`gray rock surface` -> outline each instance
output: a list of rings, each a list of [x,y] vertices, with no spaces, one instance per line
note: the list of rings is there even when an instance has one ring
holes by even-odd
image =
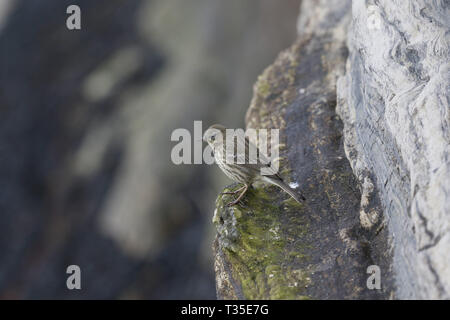
[[[450,299],[450,158],[449,57],[450,5],[448,1],[306,1],[302,4],[297,26],[299,37],[293,46],[280,54],[276,61],[258,78],[246,120],[248,127],[281,128],[284,149],[281,153],[290,169],[281,174],[298,184],[308,199],[307,205],[295,210],[280,203],[284,193],[262,186],[248,196],[248,201],[236,209],[224,208],[222,200],[218,199],[215,218],[218,234],[215,244],[217,289],[219,298],[317,298]],[[381,273],[381,291],[367,292],[365,268],[370,264],[379,265]],[[276,224],[281,231],[277,235],[286,245],[275,246],[260,234],[269,234]],[[289,227],[297,227],[295,217],[304,228],[291,233]],[[283,277],[271,274],[276,265],[282,270]],[[292,290],[292,283],[302,283],[302,289]],[[273,207],[267,209],[267,199],[271,200]],[[302,254],[292,258],[293,249]],[[295,245],[289,246],[289,239],[294,239]]]
[[[328,1],[303,1],[299,23],[300,34],[294,45],[281,53],[272,65],[267,68],[255,84],[254,95],[246,116],[247,128],[281,128],[281,150],[282,164],[280,174],[288,181],[298,183],[299,189],[307,199],[306,204],[298,205],[277,187],[260,185],[248,193],[242,204],[229,208],[224,206],[229,200],[218,197],[214,218],[218,233],[214,246],[217,290],[219,299],[387,299],[392,296],[391,260],[387,230],[383,227],[377,195],[361,194],[357,181],[345,156],[342,137],[342,123],[336,113],[336,80],[344,74],[347,56],[346,43],[346,33],[350,18],[350,2],[335,1],[334,6]],[[383,273],[382,290],[370,290],[367,286],[367,268],[371,265],[378,265]],[[364,228],[360,221],[361,211],[366,211],[379,218],[370,229]]]
[[[353,1],[352,22],[348,35],[349,56],[345,75],[338,81],[338,113],[344,121],[344,137],[346,154],[363,188],[363,192],[371,193],[365,186],[376,186],[392,240],[397,297],[402,298],[450,298],[450,153],[449,57],[450,5],[448,1],[405,0],[390,1]]]

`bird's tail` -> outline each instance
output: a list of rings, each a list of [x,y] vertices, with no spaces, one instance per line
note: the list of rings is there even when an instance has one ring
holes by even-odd
[[[282,189],[286,192],[299,203],[301,203],[306,200],[303,195],[299,194],[296,193],[292,188],[279,178],[277,176],[276,178],[269,176],[264,176],[263,180],[264,180],[272,184],[276,185]]]

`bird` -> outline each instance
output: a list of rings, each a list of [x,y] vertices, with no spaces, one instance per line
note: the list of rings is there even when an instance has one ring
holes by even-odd
[[[306,200],[301,194],[297,194],[281,177],[270,165],[270,162],[251,141],[249,141],[248,137],[237,134],[236,142],[232,151],[226,147],[226,127],[219,124],[213,124],[205,132],[203,139],[213,149],[215,162],[228,178],[243,185],[241,188],[233,192],[222,192],[222,194],[236,194],[241,192],[237,198],[225,205],[228,207],[235,205],[239,202],[253,183],[257,181],[263,181],[277,186],[286,192],[299,203],[301,203]],[[249,150],[256,150],[258,157],[255,163],[250,163],[249,158]],[[240,153],[243,143],[245,147],[245,154]],[[262,175],[260,170],[264,168],[268,174]],[[239,159],[246,161],[237,161]],[[242,146],[239,148],[239,143]]]

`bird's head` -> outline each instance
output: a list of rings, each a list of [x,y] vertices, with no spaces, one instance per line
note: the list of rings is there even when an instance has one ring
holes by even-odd
[[[217,146],[221,144],[222,144],[226,134],[226,129],[227,128],[222,125],[218,124],[214,124],[207,129],[203,137],[203,140],[209,144],[213,149]]]

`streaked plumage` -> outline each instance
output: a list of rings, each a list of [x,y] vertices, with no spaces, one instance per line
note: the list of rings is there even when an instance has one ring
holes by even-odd
[[[269,160],[260,152],[256,146],[249,141],[247,137],[237,136],[232,154],[226,150],[226,128],[218,124],[213,125],[205,132],[204,139],[211,147],[214,151],[215,161],[224,173],[231,179],[244,185],[239,191],[244,189],[237,199],[227,205],[234,205],[241,199],[251,184],[257,180],[261,180],[278,186],[286,192],[298,202],[304,200],[303,196],[299,195],[283,181],[283,180],[270,166]],[[258,156],[254,164],[250,163],[249,154],[250,148],[255,148]],[[274,174],[265,175],[261,175],[261,168],[272,171]],[[245,153],[239,152],[239,145],[245,145]]]

